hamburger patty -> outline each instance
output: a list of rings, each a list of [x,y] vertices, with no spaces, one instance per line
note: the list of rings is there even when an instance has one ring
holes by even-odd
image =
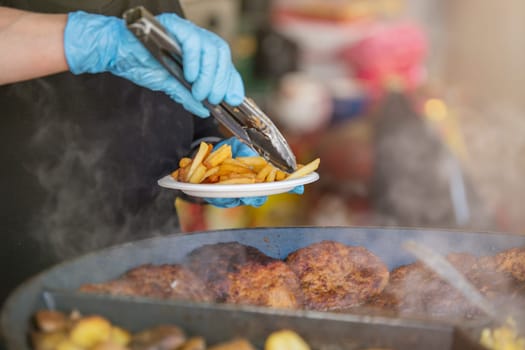
[[[420,262],[410,264],[398,267],[391,272],[389,283],[383,292],[370,300],[367,305],[387,310],[394,311],[399,315],[421,316],[439,319],[471,319],[481,315],[481,311],[467,300],[452,286]],[[510,297],[517,300],[521,298],[521,288],[517,282],[509,273],[501,272],[496,269],[496,260],[492,257],[478,257],[465,253],[451,253],[445,258],[460,272],[486,297],[490,299],[495,303],[503,302]]]
[[[110,294],[115,295],[138,296],[149,297],[163,299],[180,299],[196,301],[204,301],[208,302],[214,300],[212,293],[208,291],[203,281],[195,274],[187,268],[181,265],[143,265],[129,271],[124,275],[118,279],[103,283],[82,285],[80,290],[86,292]]]
[[[245,264],[236,272],[228,273],[229,286],[227,302],[232,303],[295,309],[301,308],[303,299],[299,281],[294,272],[283,262],[279,260],[275,260],[266,264],[261,264],[253,261]]]
[[[245,264],[251,262],[258,264],[265,264],[276,260],[266,255],[256,248],[235,242],[229,242],[207,245],[205,245],[192,251],[187,258],[186,265],[202,279],[218,301],[225,301],[228,297],[229,283],[228,274],[237,272]]]
[[[306,308],[317,310],[342,310],[361,305],[369,298],[381,292],[388,282],[389,272],[386,266],[379,258],[363,247],[348,246],[334,241],[322,241],[300,249],[292,253],[286,258],[286,262],[299,278],[300,284],[304,295]]]
[[[498,270],[503,271],[510,273],[513,277],[522,282],[525,282],[525,246],[520,248],[514,248],[503,251],[499,253],[495,256],[495,261],[497,265]]]

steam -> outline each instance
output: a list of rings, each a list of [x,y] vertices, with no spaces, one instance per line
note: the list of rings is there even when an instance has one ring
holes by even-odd
[[[479,198],[478,189],[467,172],[430,125],[426,123],[425,119],[415,113],[409,103],[402,96],[392,95],[377,118],[374,169],[374,176],[371,188],[373,204],[375,209],[375,220],[378,224],[388,226],[399,226],[441,228],[470,228],[483,229],[492,228],[493,224],[484,204]]]
[[[179,226],[173,205],[173,193],[161,192],[153,202],[148,204],[147,208],[138,210],[120,209],[116,203],[126,207],[128,199],[123,189],[127,184],[124,178],[134,174],[124,174],[122,178],[118,178],[119,172],[110,169],[118,169],[119,164],[113,164],[106,159],[111,148],[107,138],[88,137],[80,125],[75,122],[75,115],[70,119],[53,116],[49,104],[59,99],[54,88],[43,81],[38,82],[44,92],[33,102],[41,113],[31,146],[36,152],[44,155],[30,166],[45,193],[43,207],[34,219],[34,238],[41,243],[43,251],[57,259],[66,259],[104,247],[127,241],[173,232]],[[147,110],[143,113],[153,114]],[[167,210],[171,215],[166,215]]]
[[[458,112],[462,117],[462,126],[470,159],[465,165],[478,185],[477,187],[481,197],[489,206],[492,212],[505,213],[506,218],[502,220],[503,229],[513,232],[520,233],[522,229],[525,206],[523,199],[525,195],[524,177],[525,173],[525,113],[515,105],[509,103],[496,102],[487,104],[479,104],[476,108],[472,106],[464,107]]]

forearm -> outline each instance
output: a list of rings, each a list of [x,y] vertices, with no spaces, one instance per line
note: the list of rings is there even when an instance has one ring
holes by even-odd
[[[69,70],[64,53],[63,35],[67,19],[67,14],[41,14],[22,11],[4,7],[0,7],[0,53],[0,85],[35,78]]]

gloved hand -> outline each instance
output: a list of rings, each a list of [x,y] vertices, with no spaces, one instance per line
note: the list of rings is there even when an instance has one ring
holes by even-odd
[[[267,196],[260,196],[256,197],[232,198],[204,198],[207,202],[215,206],[223,208],[229,208],[244,205],[249,205],[255,207],[259,207],[265,203],[267,199]],[[252,149],[234,137],[233,137],[220,142],[214,147],[217,148],[224,144],[229,144],[232,149],[232,157],[240,157],[257,156],[257,153]],[[289,193],[303,194],[304,190],[304,186],[297,186]]]
[[[156,17],[182,46],[184,78],[193,85],[191,93],[164,69],[125,26],[124,20],[119,18],[78,12],[69,13],[64,35],[64,43],[66,59],[71,72],[75,74],[108,72],[127,79],[139,85],[155,91],[163,91],[187,110],[201,117],[209,117],[209,112],[200,102],[206,99],[214,105],[224,101],[233,106],[239,105],[244,97],[244,86],[240,75],[232,63],[229,45],[218,36],[174,14],[163,14]]]

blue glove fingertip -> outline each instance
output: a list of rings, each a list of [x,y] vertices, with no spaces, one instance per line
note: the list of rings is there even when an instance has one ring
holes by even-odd
[[[214,86],[214,81],[218,78],[216,73],[217,67],[217,60],[219,56],[219,51],[216,47],[212,46],[205,47],[205,51],[202,55],[201,60],[202,58],[201,70],[198,75],[197,80],[193,84],[192,89],[192,93],[195,99],[202,101],[208,98],[212,90],[213,84]]]
[[[225,102],[232,106],[236,106],[240,105],[243,101],[245,97],[244,85],[241,77],[239,73],[235,69],[232,64],[231,69],[229,87],[225,97]]]
[[[223,208],[231,208],[239,206],[241,203],[239,199],[237,198],[205,198],[205,202],[206,201],[210,204],[216,207]]]
[[[181,47],[183,62],[183,71],[184,77],[189,83],[194,83],[200,73],[201,53],[203,44],[198,27],[191,22],[171,13],[167,13],[159,15],[156,17],[159,21],[175,38]]]
[[[235,156],[236,157],[245,157],[258,156],[257,152],[243,142],[235,138],[232,145],[232,152]]]
[[[205,107],[201,104],[192,103],[187,101],[186,100],[183,105],[186,110],[190,111],[195,115],[201,118],[208,118],[210,115],[210,111]]]
[[[265,196],[260,196],[258,197],[250,197],[240,198],[240,200],[242,204],[258,208],[259,207],[263,205],[267,201],[267,197]]]
[[[230,59],[229,50],[219,50],[219,57],[216,78],[208,98],[209,102],[216,105],[220,103],[224,100],[228,90],[229,86],[230,73],[229,69],[230,65]]]
[[[195,100],[189,91],[187,91],[184,87],[176,85],[172,86],[175,87],[165,92],[172,98],[172,99],[181,104],[182,104],[185,109],[190,112],[201,118],[206,118],[210,116],[210,111],[200,102]]]
[[[295,188],[288,192],[291,193],[301,195],[304,193],[304,186],[302,185],[298,186],[295,187]]]
[[[193,34],[192,38],[194,41],[187,44],[183,45],[183,73],[185,80],[192,84],[198,79],[199,73],[201,69],[201,41],[199,37]]]

